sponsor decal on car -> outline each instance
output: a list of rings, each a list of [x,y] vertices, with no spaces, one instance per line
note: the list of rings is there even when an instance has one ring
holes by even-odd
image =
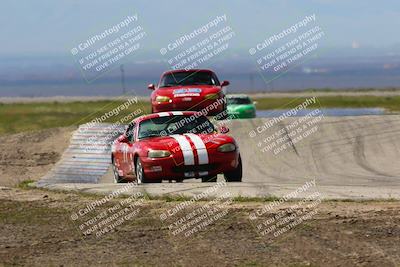
[[[174,97],[186,97],[195,96],[199,96],[202,91],[200,88],[180,88],[182,89],[177,89],[173,90],[173,93]]]

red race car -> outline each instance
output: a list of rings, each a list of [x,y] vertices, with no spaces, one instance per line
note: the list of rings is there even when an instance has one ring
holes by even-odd
[[[215,73],[210,70],[198,69],[193,69],[191,70],[179,70],[164,72],[157,87],[153,84],[148,85],[149,89],[154,90],[151,95],[152,113],[170,111],[185,110],[202,111],[204,115],[218,115],[216,114],[226,113],[226,102],[225,95],[222,88],[230,84],[227,80],[220,83]]]
[[[222,126],[218,134],[214,126],[205,116],[198,112],[186,111],[181,112],[175,111],[157,113],[142,116],[132,121],[124,133],[115,140],[112,146],[112,163],[115,180],[117,182],[137,181],[137,183],[158,182],[165,180],[174,180],[178,182],[191,178],[201,178],[203,182],[215,182],[218,174],[223,173],[226,181],[231,182],[242,182],[242,164],[238,146],[233,138],[225,134],[229,130]]]

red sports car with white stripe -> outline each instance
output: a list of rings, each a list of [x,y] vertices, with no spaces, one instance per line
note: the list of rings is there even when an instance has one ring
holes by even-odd
[[[210,70],[204,69],[193,69],[189,70],[176,70],[163,73],[157,87],[153,83],[148,86],[149,89],[154,90],[151,95],[152,113],[171,111],[184,110],[203,111],[203,114],[208,115],[214,115],[221,114],[222,118],[227,115],[222,113],[226,111],[226,101],[223,88],[229,85],[229,81],[223,81],[221,84],[215,73]]]
[[[201,178],[203,182],[215,182],[218,174],[223,173],[226,181],[231,182],[240,182],[242,178],[242,165],[238,145],[232,137],[225,134],[228,130],[222,126],[219,133],[215,130],[214,126],[205,116],[198,112],[187,111],[181,112],[174,111],[150,114],[137,118],[130,123],[125,133],[118,137],[112,145],[112,163],[114,175],[116,182],[137,181],[137,183],[158,182],[165,180],[175,180],[179,182],[191,178]]]

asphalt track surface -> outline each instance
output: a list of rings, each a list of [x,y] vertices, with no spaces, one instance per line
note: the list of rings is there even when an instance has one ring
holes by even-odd
[[[323,197],[333,199],[362,199],[393,198],[400,199],[400,115],[382,115],[380,116],[332,117],[324,117],[311,123],[310,118],[299,121],[302,117],[288,118],[263,128],[266,123],[270,122],[271,118],[261,118],[229,121],[225,123],[230,129],[229,134],[235,137],[239,145],[243,163],[243,183],[228,183],[218,194],[227,191],[236,196],[253,197],[282,196],[293,191],[310,181],[315,179],[316,186],[311,190],[320,192]],[[110,168],[110,142],[116,136],[110,136],[110,125],[102,124],[91,128],[80,127],[75,133],[71,140],[70,146],[54,169],[36,184],[40,187],[106,194],[124,186],[123,184],[114,184]],[[193,196],[214,185],[213,183],[201,183],[194,179],[179,183],[148,184],[131,187],[124,194],[140,191],[153,195],[163,195],[167,194]],[[99,136],[107,137],[104,144],[97,144],[90,149],[83,149],[91,137],[99,138]],[[301,131],[295,135],[291,135],[292,131],[301,126]],[[222,182],[222,176],[217,179]],[[281,138],[279,145],[277,138]],[[275,141],[275,148],[271,145]],[[269,144],[271,149],[266,148]]]

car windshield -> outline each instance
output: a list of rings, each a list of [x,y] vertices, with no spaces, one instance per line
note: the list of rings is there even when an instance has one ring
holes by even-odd
[[[229,97],[231,98],[227,98],[227,101],[228,105],[232,105],[247,104],[251,104],[251,102],[250,98],[240,97],[242,98],[235,98]]]
[[[138,138],[141,139],[151,137],[162,136],[176,134],[192,133],[196,134],[205,133],[211,133],[215,131],[213,124],[204,116],[200,116],[196,118],[195,116],[175,115],[177,116],[169,116],[159,117],[143,121],[140,123],[139,128]]]
[[[214,85],[218,86],[219,82],[215,76],[211,72],[199,71],[186,71],[184,72],[177,72],[169,73],[163,76],[161,80],[159,88],[165,87],[169,87],[181,85]]]

